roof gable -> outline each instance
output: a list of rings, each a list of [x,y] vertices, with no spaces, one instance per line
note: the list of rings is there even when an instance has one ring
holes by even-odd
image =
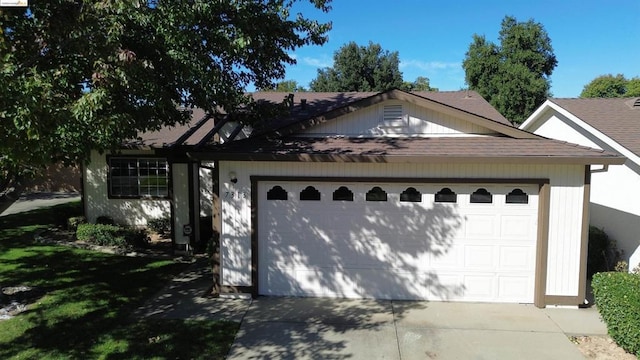
[[[332,121],[336,121],[348,114],[368,108],[386,101],[397,100],[441,113],[470,123],[480,127],[489,129],[496,133],[518,138],[529,138],[535,135],[520,130],[514,127],[476,92],[470,91],[444,92],[417,92],[411,93],[395,89],[378,93],[298,93],[294,95],[291,115],[285,119],[278,119],[270,123],[262,133],[275,133],[281,136],[285,136],[305,132],[311,128]],[[283,99],[286,93],[257,93],[253,94],[255,101],[267,101],[274,102]]]
[[[541,125],[540,121],[546,121],[547,117],[544,112],[551,110],[558,112],[588,133],[613,148],[621,147],[628,150],[636,156],[640,156],[640,98],[582,98],[578,99],[549,99],[539,108],[521,125],[522,129],[534,131]]]

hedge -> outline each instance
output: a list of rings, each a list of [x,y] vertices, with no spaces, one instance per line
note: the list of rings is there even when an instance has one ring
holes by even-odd
[[[110,246],[125,247],[131,245],[143,245],[146,239],[146,234],[141,230],[130,228],[126,228],[114,225],[102,224],[81,224],[77,226],[76,237],[78,240],[87,242],[95,245]]]
[[[598,273],[593,276],[592,285],[596,304],[603,319],[607,326],[609,335],[625,350],[640,357],[640,275],[623,272],[608,272],[604,273]]]

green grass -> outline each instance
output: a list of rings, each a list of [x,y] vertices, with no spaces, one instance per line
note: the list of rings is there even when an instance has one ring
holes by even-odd
[[[210,359],[223,358],[232,342],[239,324],[230,322],[134,319],[130,314],[149,297],[160,289],[170,277],[184,269],[186,265],[164,260],[125,257],[59,246],[44,245],[33,242],[35,231],[64,223],[68,217],[78,215],[80,208],[79,202],[0,218],[0,283],[2,287],[24,285],[36,287],[44,294],[28,310],[9,320],[0,321],[0,359]]]

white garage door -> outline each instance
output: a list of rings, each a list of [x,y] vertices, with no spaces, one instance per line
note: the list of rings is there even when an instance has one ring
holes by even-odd
[[[258,249],[259,293],[265,295],[316,296],[362,298],[447,300],[506,302],[533,302],[538,196],[538,186],[517,184],[428,184],[329,182],[280,182],[262,181],[258,187]]]

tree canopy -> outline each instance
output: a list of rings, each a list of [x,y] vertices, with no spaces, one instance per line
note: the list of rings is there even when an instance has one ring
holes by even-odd
[[[585,85],[580,95],[583,98],[602,98],[625,97],[633,97],[640,96],[640,77],[636,77],[628,79],[622,74],[618,74],[614,77],[611,73],[606,75],[602,75],[597,77]]]
[[[128,0],[91,0],[85,1],[52,0],[31,2],[28,8],[0,8],[0,122],[0,175],[4,178],[17,169],[60,161],[75,165],[87,159],[90,149],[106,150],[118,147],[124,139],[136,138],[139,132],[187,121],[190,107],[199,107],[213,113],[217,107],[232,108],[249,100],[244,95],[245,86],[253,83],[259,88],[272,86],[273,79],[284,78],[285,65],[296,63],[289,53],[303,45],[324,44],[330,24],[320,23],[301,14],[289,14],[295,0],[290,1]],[[319,11],[329,11],[329,0],[310,0]]]
[[[498,44],[486,40],[485,36],[475,34],[464,59],[463,64],[467,83],[470,88],[477,91],[499,111],[507,118],[516,123],[522,123],[550,94],[550,77],[557,64],[557,60],[553,52],[550,39],[542,24],[529,20],[525,22],[519,22],[513,17],[507,16],[502,21]]]
[[[299,85],[296,80],[284,80],[277,82],[274,86],[270,86],[265,88],[261,88],[258,90],[263,91],[287,92],[303,92],[308,91],[303,86]]]
[[[353,91],[383,91],[393,88],[401,88],[403,84],[402,74],[399,69],[399,57],[398,52],[391,52],[382,49],[381,45],[370,42],[368,46],[360,46],[353,42],[349,42],[336,51],[333,58],[334,62],[332,67],[318,70],[317,77],[310,82],[311,91],[328,92]]]

